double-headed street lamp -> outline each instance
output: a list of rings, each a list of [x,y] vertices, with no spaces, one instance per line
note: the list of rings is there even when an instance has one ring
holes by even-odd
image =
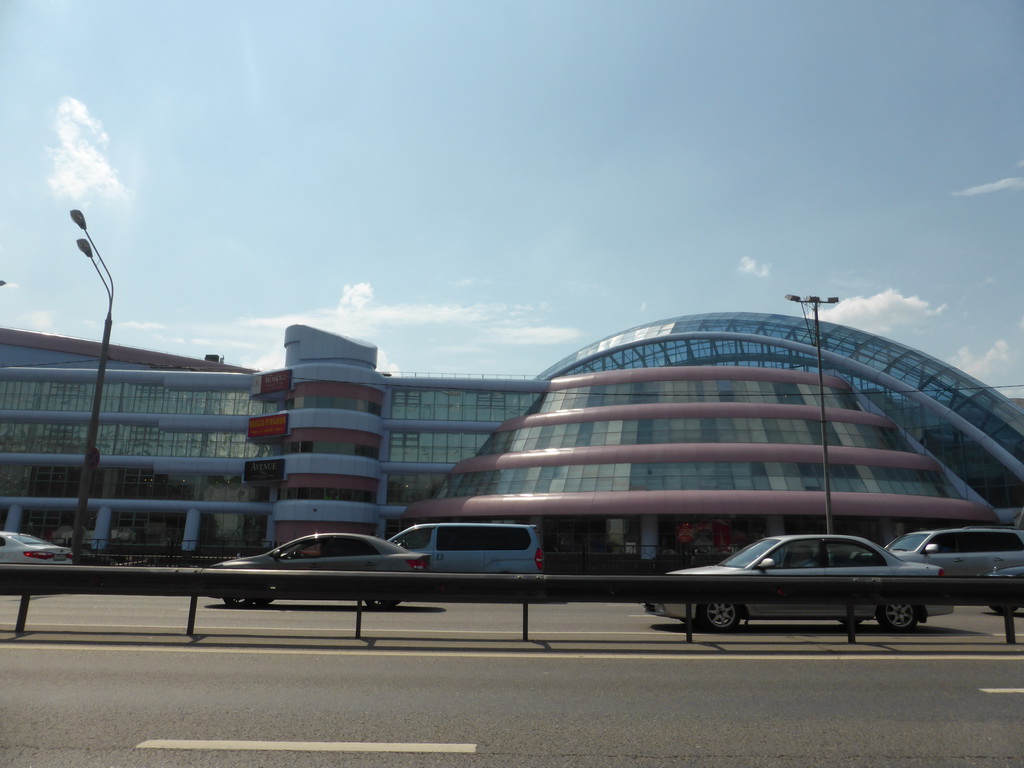
[[[821,304],[834,304],[840,302],[837,297],[822,299],[817,296],[800,297],[789,293],[785,298],[791,301],[799,303],[805,306],[809,305],[813,308],[814,330],[814,342],[817,355],[820,419],[825,505],[826,534],[834,534],[834,529],[832,511],[827,429],[821,343],[820,333],[819,308]]]
[[[108,298],[108,310],[106,315],[97,372],[91,415],[88,427],[83,465],[80,479],[78,503],[73,520],[72,545],[72,562],[80,563],[83,538],[83,531],[92,479],[95,469],[99,466],[100,455],[96,446],[99,422],[99,418],[112,323],[112,308],[114,292],[113,280],[110,272],[94,244],[88,231],[84,215],[78,210],[71,210],[70,214],[72,219],[85,233],[87,239],[77,239],[78,249],[88,257],[105,288]]]

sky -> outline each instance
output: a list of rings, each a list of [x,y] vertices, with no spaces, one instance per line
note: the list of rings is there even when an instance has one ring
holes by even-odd
[[[0,0],[0,281],[0,326],[99,340],[108,294],[75,241],[83,235],[67,212],[79,208],[114,281],[112,342],[268,370],[284,365],[284,328],[297,322],[376,344],[382,371],[533,376],[579,348],[635,325],[703,312],[801,313],[785,294],[841,298],[820,317],[891,338],[946,361],[1013,396],[1024,383],[1024,3],[1015,1],[623,0],[217,0]]]

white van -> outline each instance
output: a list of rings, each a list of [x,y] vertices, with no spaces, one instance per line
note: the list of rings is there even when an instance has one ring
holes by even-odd
[[[388,540],[413,552],[431,554],[431,571],[436,572],[501,573],[539,573],[543,571],[543,552],[536,529],[528,525],[488,523],[434,523],[412,526]]]

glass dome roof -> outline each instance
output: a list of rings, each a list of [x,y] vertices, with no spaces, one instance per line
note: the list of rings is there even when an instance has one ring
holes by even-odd
[[[619,332],[580,349],[544,371],[538,379],[627,368],[684,365],[739,365],[817,370],[813,322],[806,318],[783,315],[738,312],[691,315],[657,321]],[[824,367],[852,380],[871,381],[874,389],[887,389],[890,396],[921,394],[966,420],[1020,461],[1024,460],[1024,410],[998,392],[960,370],[929,355],[892,340],[838,324],[822,321],[820,325],[822,352],[828,356]],[[845,371],[840,357],[858,364]],[[889,376],[904,385],[895,392]],[[867,369],[878,372],[879,376],[865,375]]]

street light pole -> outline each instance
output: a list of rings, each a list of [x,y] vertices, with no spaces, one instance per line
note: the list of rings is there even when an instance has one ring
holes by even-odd
[[[80,562],[83,541],[84,525],[93,475],[99,464],[100,455],[96,446],[103,389],[106,367],[109,354],[109,345],[112,322],[112,308],[114,291],[113,278],[89,234],[84,216],[79,210],[72,210],[70,214],[72,219],[85,233],[87,239],[77,239],[77,246],[89,259],[105,288],[108,298],[108,309],[105,320],[91,413],[87,434],[85,452],[79,486],[78,502],[73,521],[72,542],[72,562],[76,563]]]
[[[814,342],[816,350],[819,394],[819,404],[824,488],[826,533],[832,535],[834,531],[831,496],[830,469],[828,451],[828,443],[822,356],[820,331],[819,310],[821,304],[836,304],[839,300],[836,296],[824,300],[817,296],[810,296],[803,298],[788,293],[785,298],[805,306],[809,305],[813,308],[814,328]]]

